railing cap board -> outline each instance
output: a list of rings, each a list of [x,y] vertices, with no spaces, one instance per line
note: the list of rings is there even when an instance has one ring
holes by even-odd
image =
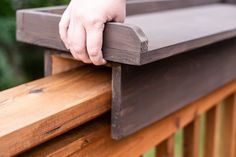
[[[120,63],[135,65],[141,65],[149,63],[194,49],[231,38],[236,36],[236,6],[227,4],[209,4],[209,5],[194,7],[183,9],[178,9],[162,12],[149,13],[138,15],[128,16],[124,24],[112,23],[107,23],[104,35],[104,43],[103,48],[105,59]],[[58,31],[58,24],[60,20],[62,7],[57,7],[55,8],[22,10],[17,13],[18,20],[17,35],[18,40],[29,43],[65,51],[68,51],[60,39]]]
[[[190,7],[194,6],[209,5],[207,4],[219,3],[223,1],[221,0],[127,0],[127,6],[126,11],[128,16],[131,15],[142,14],[147,13],[156,12],[174,9]]]

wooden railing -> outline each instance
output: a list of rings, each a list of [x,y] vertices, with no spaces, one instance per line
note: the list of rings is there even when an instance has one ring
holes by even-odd
[[[226,2],[234,4],[234,0],[172,0],[168,1],[158,0],[132,0],[127,3],[127,15],[145,14],[146,15],[128,16],[127,20],[131,24],[121,24],[111,23],[107,24],[104,34],[104,58],[111,62],[105,66],[99,67],[87,65],[75,60],[68,53],[59,37],[58,30],[58,24],[65,7],[58,7],[24,10],[18,12],[18,27],[17,32],[18,40],[46,47],[45,58],[45,78],[38,80],[4,91],[0,92],[0,157],[17,156],[28,157],[62,157],[66,156],[97,157],[153,157],[236,157],[236,73],[234,69],[236,65],[235,45],[236,29],[236,7],[232,4],[221,4]],[[160,13],[158,11],[189,7],[193,8]],[[154,26],[153,19],[157,20],[158,26]],[[198,20],[191,20],[194,16]]]
[[[83,66],[72,60],[59,55],[51,55],[52,62],[50,66],[55,73],[59,73],[34,82],[19,86],[9,90],[1,92],[0,97],[0,156],[2,157],[15,155],[39,157],[46,156],[78,156],[89,157],[128,156],[126,157],[140,156],[149,150],[155,148],[157,157],[169,157],[178,156],[175,152],[176,141],[174,137],[176,132],[183,129],[183,149],[181,150],[185,157],[197,157],[200,153],[207,157],[232,157],[236,156],[235,151],[236,131],[235,127],[236,105],[235,97],[236,87],[236,80],[202,98],[190,104],[186,107],[126,138],[118,141],[112,139],[110,131],[110,112],[109,114],[111,96],[110,77],[109,69],[105,68],[98,68]],[[202,132],[205,132],[204,141],[201,140]],[[203,124],[199,117],[203,117],[205,122]],[[65,73],[70,68],[75,69]],[[99,84],[99,86],[94,86],[94,84]]]

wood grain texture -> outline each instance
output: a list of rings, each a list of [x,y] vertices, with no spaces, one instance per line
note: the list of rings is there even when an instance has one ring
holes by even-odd
[[[222,142],[219,140],[220,132],[220,122],[221,108],[219,104],[216,105],[216,106],[211,109],[207,112],[206,113],[205,134],[204,151],[204,157],[218,157],[219,155],[220,143]]]
[[[218,3],[223,2],[220,0],[127,0],[127,15],[134,15],[147,13],[161,11],[169,10],[174,9],[189,7],[201,5],[204,5]]]
[[[53,75],[56,74],[68,71],[72,69],[73,69],[84,66],[84,65],[86,65],[81,62],[69,59],[63,58],[57,55],[52,55],[52,73]]]
[[[223,101],[223,115],[221,121],[221,127],[220,146],[220,155],[218,156],[227,157],[234,157],[236,156],[235,152],[236,128],[236,99],[235,94],[233,94]]]
[[[215,44],[210,46],[179,55],[157,62],[139,67],[135,66],[121,65],[113,66],[113,85],[112,122],[112,136],[116,139],[120,139],[135,132],[140,129],[170,114],[213,91],[231,81],[236,79],[236,72],[233,70],[236,65],[236,55],[235,51],[236,47],[236,40],[234,39]]]
[[[107,118],[102,117],[102,118],[83,126],[77,128],[68,133],[67,133],[40,146],[35,148],[30,151],[22,155],[25,157],[29,156],[40,157],[48,156],[55,157],[74,156],[93,157],[102,156],[106,157],[131,156],[138,156],[142,154],[154,146],[158,145],[163,141],[171,136],[180,128],[184,127],[195,119],[195,115],[203,113],[214,107],[217,103],[236,91],[236,81],[234,81],[217,90],[206,96],[198,100],[184,108],[153,124],[124,139],[118,141],[111,139],[110,134],[110,122],[108,122],[104,119],[109,119],[109,114]]]
[[[126,22],[130,24],[134,24],[140,27],[143,31],[149,40],[148,51],[147,53],[141,53],[141,64],[145,64],[181,53],[185,52],[189,50],[204,46],[236,36],[236,6],[232,5],[222,5],[216,4],[214,5],[210,5],[185,9],[169,11],[167,12],[155,13],[133,16],[127,18]]]
[[[105,60],[134,65],[141,65],[156,61],[165,58],[197,48],[201,47],[220,41],[231,38],[236,36],[236,5],[217,4],[198,7],[193,7],[186,9],[178,9],[170,11],[152,13],[132,16],[128,16],[124,24],[112,23],[107,23],[104,35],[104,42],[103,49]],[[67,51],[59,37],[58,29],[58,25],[61,15],[45,11],[35,10],[26,10],[18,11],[17,16],[18,25],[17,32],[17,40],[29,43],[60,50]]]
[[[68,51],[65,47],[63,43],[60,38],[58,30],[59,30],[58,25],[61,18],[61,15],[54,14],[46,12],[42,12],[31,10],[22,10],[17,12],[18,29],[17,30],[17,39],[24,42],[40,46],[57,49],[57,50]],[[128,24],[108,23],[104,31],[104,40],[103,49],[106,53],[103,54],[107,60],[128,62],[129,63],[135,64],[139,63],[139,56],[141,52],[146,52],[148,47],[148,43],[147,39],[141,30],[136,26]]]
[[[200,149],[199,150],[200,142],[200,117],[196,117],[194,121],[187,125],[184,129],[184,155],[182,156],[187,157],[199,157],[199,153]]]
[[[167,139],[157,146],[156,147],[155,157],[174,157],[174,148],[175,140],[174,142],[174,137],[173,135]]]
[[[49,49],[45,51],[45,61],[44,59],[45,67],[45,76],[52,75],[64,72],[80,67],[81,67],[88,65],[83,63],[83,62],[77,60],[69,53],[68,53],[62,51],[58,51],[50,49]],[[106,63],[108,64],[101,66],[103,67],[107,67],[111,68],[112,67],[112,63]],[[92,67],[95,65],[89,65]]]
[[[53,75],[68,71],[79,67],[85,66],[85,64],[81,62],[74,59],[69,54],[65,54],[52,50],[46,50],[45,54],[45,58],[44,62],[45,66],[45,73],[46,71],[48,75]]]
[[[233,0],[189,0],[126,0],[126,15],[128,16],[147,13],[153,12],[157,12],[166,10],[170,10],[179,8],[183,8],[187,7],[212,4],[217,3],[223,2],[227,2],[231,3],[232,2],[236,0]],[[52,6],[54,7],[36,8],[32,10],[43,12],[58,14],[63,14],[67,6]]]
[[[72,71],[52,76],[7,90],[0,93],[0,157],[12,156],[35,146],[59,135],[110,110],[111,100],[111,75],[109,69],[103,69],[85,67]]]

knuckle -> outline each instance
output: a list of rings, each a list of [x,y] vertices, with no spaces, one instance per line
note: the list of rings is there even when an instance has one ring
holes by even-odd
[[[85,46],[84,46],[73,40],[69,40],[72,38],[69,38],[68,43],[75,53],[84,53],[85,51]]]
[[[87,18],[86,19],[86,23],[90,26],[96,27],[97,28],[101,28],[103,24],[103,20],[101,18],[95,17],[89,17]]]
[[[87,22],[92,25],[95,25],[99,23],[99,20],[96,18],[91,18],[87,19]]]
[[[82,14],[79,12],[75,12],[73,16],[74,19],[81,19],[82,18]]]

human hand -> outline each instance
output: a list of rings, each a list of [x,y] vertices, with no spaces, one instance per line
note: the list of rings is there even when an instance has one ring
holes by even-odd
[[[107,64],[103,57],[102,49],[103,37],[103,33],[104,27],[106,22],[111,21],[120,22],[124,22],[125,16],[125,12],[126,0],[71,0],[71,1],[68,7],[65,11],[63,15],[59,24],[59,30],[60,36],[65,45],[68,50],[69,48],[75,59],[85,62],[83,63],[92,63],[96,65],[100,65]]]

